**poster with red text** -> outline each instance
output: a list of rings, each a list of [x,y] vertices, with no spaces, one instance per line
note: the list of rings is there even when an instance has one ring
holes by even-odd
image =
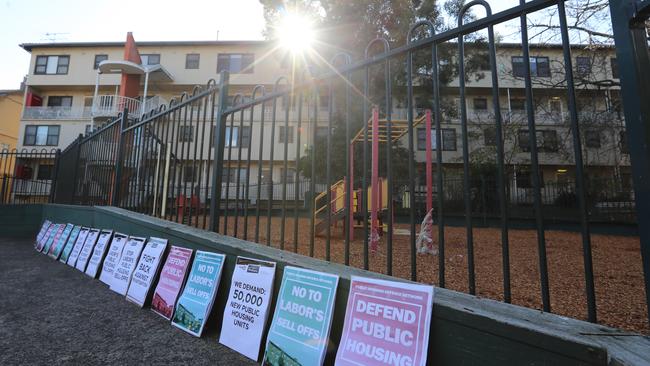
[[[192,255],[192,250],[176,246],[172,246],[162,269],[154,294],[151,306],[152,310],[167,319],[171,320],[175,304],[178,296],[183,285]]]
[[[433,286],[374,279],[352,276],[343,331],[336,358],[336,365],[426,365],[427,352],[433,299]]]

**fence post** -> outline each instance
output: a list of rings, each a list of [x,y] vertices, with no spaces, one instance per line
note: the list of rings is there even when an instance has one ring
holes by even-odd
[[[639,228],[640,246],[644,275],[646,300],[650,316],[650,230],[645,226],[650,220],[650,102],[650,53],[648,49],[645,21],[650,15],[650,1],[610,0],[610,7],[621,87],[625,119],[626,132],[635,192],[635,203]]]
[[[123,159],[124,149],[124,140],[123,136],[124,132],[124,128],[126,125],[126,121],[128,121],[128,109],[125,107],[123,110],[119,125],[118,143],[117,158],[116,157],[115,173],[113,185],[113,192],[111,202],[111,206],[118,207],[119,205],[121,183],[122,173]]]
[[[70,196],[70,200],[69,204],[74,204],[74,202],[76,191],[77,186],[78,188],[77,182],[79,167],[80,154],[81,144],[83,138],[83,134],[79,134],[75,142],[77,146],[75,147],[76,151],[75,166],[73,180],[72,179],[73,184],[72,191]]]
[[[51,180],[50,192],[49,197],[49,203],[54,203],[55,197],[55,193],[57,185],[58,174],[60,165],[61,150],[57,149],[55,153],[55,159],[53,176]]]
[[[224,113],[227,107],[227,102],[229,79],[229,73],[223,70],[220,75],[218,108],[217,119],[217,125],[215,129],[214,140],[214,146],[215,156],[213,162],[213,171],[211,191],[210,210],[210,230],[217,233],[219,226],[220,212],[217,211],[220,206],[222,178],[224,154],[226,122],[226,117]]]

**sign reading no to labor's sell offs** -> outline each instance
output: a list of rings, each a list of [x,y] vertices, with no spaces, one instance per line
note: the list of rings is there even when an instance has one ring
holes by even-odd
[[[289,364],[312,365],[322,365],[328,343],[332,317],[334,300],[339,276],[288,266],[285,269],[271,326],[269,331],[263,364],[276,366]]]

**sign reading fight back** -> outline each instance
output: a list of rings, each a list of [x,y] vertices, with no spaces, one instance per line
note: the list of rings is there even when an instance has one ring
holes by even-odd
[[[225,255],[209,252],[197,251],[191,269],[188,280],[182,294],[177,303],[172,321],[173,325],[195,336],[200,337],[212,307],[222,272]]]
[[[151,308],[154,312],[169,320],[171,320],[178,295],[183,285],[192,254],[192,250],[176,246],[172,246],[162,269],[159,281],[154,292]]]
[[[167,246],[167,239],[164,239],[151,237],[143,250],[128,289],[126,298],[130,301],[142,307],[143,307],[151,288],[152,283],[157,274],[161,260]]]
[[[352,276],[343,331],[336,358],[336,365],[425,365],[426,361],[433,296],[433,287],[429,286],[374,279]]]
[[[332,318],[334,301],[339,276],[288,266],[285,269],[272,322],[268,336],[263,365],[278,365],[295,364],[306,365],[322,365],[327,347]]]

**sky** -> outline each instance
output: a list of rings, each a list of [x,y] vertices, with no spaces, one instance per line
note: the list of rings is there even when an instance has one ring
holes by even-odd
[[[110,0],[0,0],[0,55],[2,55],[2,71],[0,75],[0,89],[18,89],[23,78],[28,72],[30,54],[18,46],[22,43],[53,42],[124,41],[127,32],[132,31],[136,41],[207,40],[252,40],[263,39],[264,22],[262,5],[256,0],[178,0],[174,1],[162,0]]]

